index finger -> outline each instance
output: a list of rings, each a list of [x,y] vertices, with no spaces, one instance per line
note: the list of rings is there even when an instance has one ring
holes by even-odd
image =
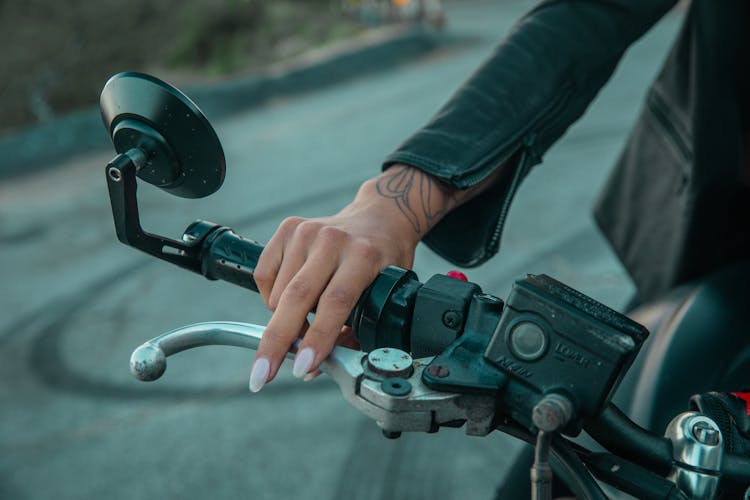
[[[300,378],[318,367],[321,362],[329,355],[341,333],[342,328],[362,293],[377,275],[377,270],[362,272],[361,263],[353,263],[347,262],[339,268],[331,279],[320,299],[315,317],[306,332],[295,358],[293,369],[293,375]]]
[[[321,293],[327,285],[337,262],[321,252],[306,261],[281,294],[278,305],[266,328],[257,351],[250,378],[250,389],[254,392],[260,391],[263,385],[274,378],[289,348],[305,326],[308,313],[313,309]]]

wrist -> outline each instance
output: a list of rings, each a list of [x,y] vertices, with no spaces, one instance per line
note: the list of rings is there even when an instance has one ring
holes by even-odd
[[[407,236],[414,239],[415,244],[456,205],[456,190],[418,169],[404,165],[395,165],[380,175],[365,182],[361,187],[354,202],[369,207],[390,223],[398,227]]]

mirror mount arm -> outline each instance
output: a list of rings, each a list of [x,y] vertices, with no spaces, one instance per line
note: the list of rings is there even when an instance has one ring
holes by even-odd
[[[106,178],[117,237],[123,243],[158,258],[199,274],[203,274],[201,270],[201,250],[206,239],[222,226],[204,221],[196,221],[187,229],[182,241],[146,232],[141,227],[137,198],[137,172],[147,161],[147,155],[141,148],[133,148],[118,155],[108,163],[105,169]]]

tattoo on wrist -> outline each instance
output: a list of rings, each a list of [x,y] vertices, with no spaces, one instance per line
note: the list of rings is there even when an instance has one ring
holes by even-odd
[[[393,199],[399,209],[410,222],[415,232],[421,235],[425,233],[456,204],[455,192],[432,177],[414,168],[406,167],[393,167],[377,179],[376,188],[378,193],[385,198]]]

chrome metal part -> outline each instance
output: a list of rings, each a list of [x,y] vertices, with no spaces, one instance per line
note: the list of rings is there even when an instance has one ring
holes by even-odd
[[[697,412],[685,412],[675,417],[668,426],[664,436],[672,441],[673,449],[673,468],[669,477],[689,498],[711,499],[715,497],[718,487],[720,478],[719,473],[723,457],[723,440],[717,424],[711,419]]]
[[[537,434],[536,443],[534,453],[534,461],[530,470],[531,488],[531,500],[548,500],[552,498],[552,485],[553,475],[549,460],[551,441],[552,435],[541,429]]]
[[[363,413],[374,419],[382,429],[392,431],[418,431],[429,432],[444,424],[460,421],[466,421],[466,434],[483,436],[495,429],[492,423],[495,410],[495,401],[492,397],[440,392],[429,388],[421,382],[422,372],[432,358],[423,358],[417,361],[414,373],[407,379],[413,388],[407,397],[394,397],[384,391],[380,382],[364,377],[359,386],[358,400],[354,405]]]
[[[108,171],[107,172],[109,177],[115,182],[120,182],[122,179],[122,171],[115,167],[109,167]]]
[[[704,444],[712,446],[718,445],[721,438],[720,430],[711,427],[709,423],[702,420],[693,425],[691,431],[696,440]]]
[[[409,354],[401,350],[392,348],[380,348],[370,352],[367,357],[368,366],[371,371],[385,377],[409,377],[413,371],[413,359]]]
[[[432,432],[442,425],[466,422],[466,434],[484,436],[494,430],[495,399],[489,396],[448,393],[432,390],[423,384],[421,378],[423,369],[431,362],[432,358],[422,358],[409,363],[413,368],[411,375],[402,377],[413,389],[405,396],[395,396],[386,392],[382,386],[382,375],[376,378],[365,362],[366,353],[337,346],[319,368],[335,380],[346,400],[359,411],[376,421],[379,426],[391,436],[403,431],[415,431]],[[135,350],[131,358],[131,370],[136,377],[142,380],[155,380],[163,374],[166,368],[166,357],[190,348],[208,345],[228,345],[257,350],[264,331],[264,326],[233,322],[208,322],[190,325],[172,330],[145,343]],[[291,358],[296,350],[296,344],[286,357]]]
[[[552,393],[544,396],[540,402],[532,409],[532,420],[534,424],[540,431],[547,432],[552,432],[560,430],[569,422],[573,415],[573,405],[568,398],[561,395]]]
[[[237,322],[221,322],[198,323],[181,327],[165,333],[139,346],[132,354],[130,360],[130,368],[133,375],[140,380],[151,381],[158,379],[166,369],[166,357],[196,347],[211,345],[223,345],[241,347],[256,350],[266,326],[255,325]],[[296,350],[295,346],[286,357],[291,357]]]

